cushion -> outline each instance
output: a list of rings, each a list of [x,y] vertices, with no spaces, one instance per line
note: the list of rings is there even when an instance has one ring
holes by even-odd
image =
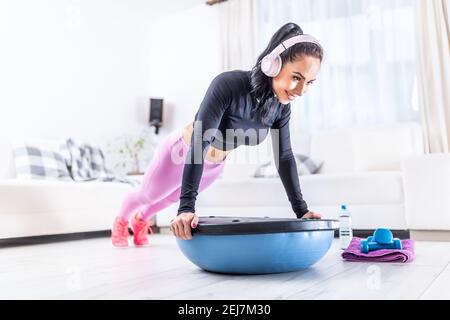
[[[106,161],[103,152],[100,147],[98,147],[77,139],[69,138],[63,148],[65,161],[71,177],[75,181],[89,181],[98,180],[106,182],[115,182],[128,183],[134,186],[140,185],[140,179],[129,178],[125,176],[117,175],[106,167]]]
[[[366,171],[397,171],[401,170],[401,161],[406,158],[414,154],[414,149],[411,131],[407,128],[391,128],[393,129],[382,131],[371,130],[361,131],[356,131],[353,135],[354,153],[355,171],[359,172]]]
[[[314,159],[319,159],[324,162],[320,170],[320,174],[325,174],[344,173],[353,171],[354,165],[353,147],[351,130],[338,130],[334,131],[322,132],[312,135],[311,139],[311,143],[309,156]]]
[[[12,142],[16,169],[18,179],[33,179],[56,180],[72,180],[61,151],[62,142],[58,140],[27,140],[29,141]]]
[[[298,174],[303,176],[318,173],[324,162],[311,159],[310,157],[302,154],[294,154],[296,161]],[[274,160],[271,160],[258,167],[253,177],[279,177],[279,176]]]

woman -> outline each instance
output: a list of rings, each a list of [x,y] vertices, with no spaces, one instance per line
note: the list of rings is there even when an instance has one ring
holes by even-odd
[[[288,23],[279,29],[272,37],[267,47],[259,57],[255,66],[251,71],[238,70],[221,73],[213,80],[208,89],[193,122],[170,134],[157,148],[153,159],[144,176],[142,184],[138,190],[128,195],[124,200],[121,213],[115,220],[112,230],[112,242],[114,246],[123,247],[128,245],[128,221],[133,213],[137,211],[131,222],[134,233],[134,244],[138,246],[146,245],[150,218],[159,211],[175,202],[180,201],[177,217],[171,221],[171,230],[175,236],[185,239],[191,239],[191,228],[195,228],[198,222],[198,217],[195,213],[195,203],[197,194],[209,186],[222,172],[225,160],[231,151],[241,145],[255,145],[260,143],[266,138],[269,128],[272,135],[276,165],[293,210],[298,218],[321,218],[319,214],[309,211],[301,193],[295,160],[291,148],[289,132],[290,102],[304,94],[317,77],[323,57],[323,49],[313,37],[304,34],[299,26],[293,23]]]

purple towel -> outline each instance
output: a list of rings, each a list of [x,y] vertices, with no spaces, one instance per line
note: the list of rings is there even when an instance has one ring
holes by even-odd
[[[402,250],[394,249],[383,249],[372,251],[366,254],[361,252],[360,241],[361,243],[361,238],[353,237],[347,249],[342,253],[342,257],[348,261],[387,262],[400,262],[405,263],[413,260],[415,256],[414,251],[414,240],[401,240],[402,244]]]

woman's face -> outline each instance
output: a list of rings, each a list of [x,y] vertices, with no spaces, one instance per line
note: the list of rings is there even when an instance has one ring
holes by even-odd
[[[272,86],[274,92],[282,104],[287,104],[306,93],[309,86],[315,81],[321,65],[320,59],[310,56],[301,56],[292,62],[287,62],[283,65],[279,74],[272,79]]]

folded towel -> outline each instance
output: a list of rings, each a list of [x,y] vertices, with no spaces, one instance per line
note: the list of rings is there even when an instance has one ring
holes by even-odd
[[[343,258],[349,261],[386,262],[399,262],[403,263],[412,261],[415,257],[414,250],[414,240],[401,240],[402,244],[402,250],[394,249],[383,249],[372,251],[366,254],[361,252],[361,238],[353,237],[348,247],[342,254]]]

